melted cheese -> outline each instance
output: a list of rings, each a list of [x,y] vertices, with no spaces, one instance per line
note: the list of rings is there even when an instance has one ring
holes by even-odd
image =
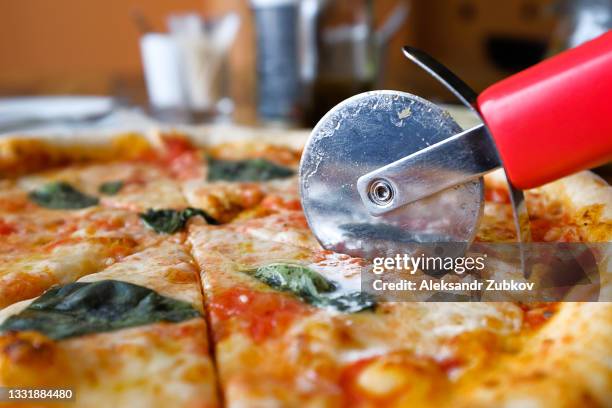
[[[102,205],[115,208],[122,208],[133,211],[143,212],[150,208],[159,209],[164,209],[168,208],[175,209],[181,209],[189,206],[178,185],[169,179],[161,179],[159,180],[150,181],[143,184],[130,184],[124,187],[118,194],[113,196],[103,197],[101,201]]]
[[[55,402],[48,406],[85,407],[191,407],[214,407],[218,405],[213,367],[208,352],[205,320],[198,318],[176,324],[160,323],[112,332],[73,338],[57,342],[51,341],[31,333],[0,336],[0,382],[1,386],[41,388],[52,387],[73,389],[76,400],[63,404]]]
[[[297,179],[293,178],[256,183],[252,182],[230,182],[226,181],[206,182],[205,178],[186,180],[182,185],[184,195],[190,206],[204,209],[221,223],[226,223],[236,219],[258,217],[260,212],[264,214],[300,210],[299,197],[297,189]]]
[[[55,284],[63,284],[75,281],[80,277],[103,269],[116,260],[109,253],[110,246],[108,241],[98,242],[92,240],[81,242],[70,243],[55,247],[47,253],[29,254],[22,256],[18,256],[11,260],[4,260],[0,265],[0,307],[4,307],[12,303],[39,295],[46,289]]]
[[[18,179],[18,186],[27,191],[35,190],[50,182],[63,181],[86,193],[97,195],[99,187],[102,183],[122,180],[126,182],[138,182],[142,183],[148,180],[152,180],[164,177],[164,173],[160,169],[153,165],[134,162],[116,162],[115,163],[80,165],[74,165],[24,176]]]
[[[120,210],[97,208],[70,212],[39,209],[23,214],[7,214],[0,218],[15,226],[11,234],[4,236],[0,244],[0,307],[4,307],[14,302],[36,296],[52,285],[70,283],[83,276],[103,269],[120,259],[159,241],[160,237],[142,224],[137,214]]]
[[[35,333],[6,334],[0,337],[0,385],[26,387],[61,387],[74,389],[76,400],[65,405],[79,407],[115,407],[119,406],[140,407],[194,406],[203,407],[214,407],[218,405],[214,370],[208,351],[206,322],[202,317],[176,324],[159,323],[110,332],[72,338],[55,342]],[[203,303],[196,270],[190,256],[180,244],[169,241],[130,256],[101,272],[89,275],[79,281],[88,282],[109,279],[120,280],[147,287],[161,294],[188,302],[201,311]],[[30,301],[25,301],[0,311],[0,321],[26,307]]]
[[[559,311],[553,319],[532,337],[527,339],[521,350],[502,359],[491,369],[469,378],[459,385],[454,401],[462,406],[516,406],[543,407],[607,406],[612,399],[612,361],[609,354],[612,349],[612,303],[570,303],[561,304]]]
[[[270,241],[286,243],[291,245],[307,247],[316,250],[322,249],[308,227],[304,214],[300,211],[286,211],[281,213],[234,223],[232,226],[235,231],[250,235],[255,240]]]
[[[441,367],[459,356],[463,359],[457,375],[480,366],[504,350],[504,338],[518,335],[522,327],[523,312],[518,306],[508,303],[382,303],[374,313],[345,314],[304,305],[308,313],[296,310],[293,318],[278,321],[277,326],[289,324],[282,330],[267,330],[267,337],[254,336],[247,320],[254,311],[236,313],[222,319],[213,313],[213,331],[218,334],[217,355],[229,405],[249,400],[253,403],[265,402],[271,393],[285,404],[301,404],[314,397],[328,404],[351,396],[337,389],[338,377],[345,368],[364,360],[383,361],[396,353],[409,354],[412,363],[385,369],[371,369],[363,374],[367,380],[355,378],[355,382],[368,383],[375,402],[384,393],[395,394],[400,383],[414,375],[414,364],[425,364],[433,377],[421,379],[425,391],[432,383],[427,381],[447,381],[447,374]],[[280,242],[264,241],[234,232],[232,224],[224,227],[193,226],[190,230],[190,239],[201,270],[205,293],[210,308],[214,310],[229,288],[241,287],[250,288],[242,294],[250,305],[251,297],[266,296],[271,289],[241,271],[274,262],[290,262],[306,265],[339,284],[341,291],[350,292],[359,289],[363,262],[344,255],[312,252]],[[260,319],[277,321],[278,316],[262,306]],[[427,393],[410,396],[420,401]],[[304,381],[304,373],[311,373],[311,381]],[[408,394],[400,394],[397,398],[408,398]]]

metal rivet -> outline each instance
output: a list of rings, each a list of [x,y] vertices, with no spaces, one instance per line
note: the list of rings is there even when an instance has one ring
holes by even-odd
[[[394,197],[394,190],[392,184],[388,181],[384,179],[376,179],[371,182],[368,189],[368,196],[373,203],[379,206],[384,206],[389,205],[392,201]]]

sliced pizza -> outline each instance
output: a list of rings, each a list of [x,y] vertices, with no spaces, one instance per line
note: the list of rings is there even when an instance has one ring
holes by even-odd
[[[76,397],[64,406],[198,406],[349,406],[354,407],[403,406],[607,406],[612,397],[610,353],[612,306],[606,303],[462,303],[380,302],[360,290],[366,261],[322,250],[310,232],[300,207],[297,176],[298,150],[267,143],[238,141],[211,146],[210,141],[233,139],[219,130],[205,137],[202,145],[179,133],[161,133],[152,137],[130,134],[108,139],[57,140],[7,139],[0,141],[0,188],[0,309],[0,377],[0,386],[35,388],[72,388]],[[533,237],[535,241],[606,242],[612,241],[612,188],[586,171],[526,193]],[[501,172],[486,176],[485,207],[476,241],[516,242],[509,195]],[[612,254],[601,252],[605,274],[600,274],[600,294],[612,290],[609,267]]]
[[[529,304],[510,303],[381,303],[355,310],[355,304],[345,300],[335,304],[332,299],[359,290],[359,277],[364,261],[315,249],[300,238],[290,238],[297,231],[307,234],[298,219],[279,215],[232,223],[221,227],[192,226],[189,238],[201,270],[204,292],[214,336],[220,381],[228,405],[265,404],[285,406],[311,404],[357,406],[518,406],[523,405],[548,406],[548,395],[555,406],[605,406],[610,399],[610,367],[601,360],[609,346],[611,305],[605,303]],[[574,229],[579,234],[556,237],[567,240],[584,240],[588,233],[601,233],[610,218],[605,205],[585,201],[579,205],[555,201],[546,192],[553,185],[529,193],[533,219],[555,217],[558,222],[550,224]],[[479,235],[491,231],[496,241],[513,240],[513,221],[506,190],[487,191],[487,207],[502,206],[493,219],[485,217]],[[569,321],[582,325],[578,332],[586,331],[593,335],[578,336]],[[550,231],[549,227],[536,233],[542,237]],[[573,375],[582,376],[580,381],[571,381]],[[612,236],[607,231],[603,237],[609,241]],[[594,376],[584,380],[591,368]]]
[[[209,351],[207,326],[203,314],[198,272],[190,256],[180,244],[168,241],[133,255],[99,273],[90,275],[74,283],[54,287],[38,298],[14,304],[0,312],[0,386],[22,388],[59,388],[72,390],[74,397],[71,401],[32,402],[30,406],[103,407],[215,407],[219,405],[214,369]],[[26,402],[18,406],[29,406]]]
[[[201,270],[204,293],[214,337],[217,365],[225,401],[231,406],[267,404],[282,406],[293,406],[311,403],[326,405],[367,406],[419,405],[436,406],[450,401],[455,382],[485,369],[493,361],[511,351],[524,331],[523,308],[511,303],[379,303],[360,291],[360,275],[366,265],[365,261],[339,254],[260,239],[230,230],[229,225],[224,227],[192,226],[189,239]]]

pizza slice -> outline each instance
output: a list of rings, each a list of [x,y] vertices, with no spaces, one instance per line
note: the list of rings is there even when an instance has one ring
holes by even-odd
[[[366,265],[365,261],[339,254],[255,238],[251,235],[231,230],[232,224],[220,227],[192,226],[189,236],[194,256],[200,266],[205,298],[214,339],[219,377],[225,400],[229,406],[258,405],[296,406],[309,404],[359,406],[438,406],[450,402],[458,380],[475,375],[511,351],[524,332],[524,311],[519,305],[510,303],[379,303],[360,291],[360,276]]]
[[[1,235],[0,248],[0,309],[17,301],[37,296],[52,285],[70,283],[85,275],[99,271],[129,255],[159,242],[162,237],[144,224],[138,214],[130,211],[94,207],[90,209],[76,210],[56,210],[38,209],[18,214],[0,214],[0,218],[5,229]]]
[[[38,298],[18,303],[0,311],[0,386],[19,388],[51,388],[72,389],[74,397],[72,401],[41,403],[20,403],[19,406],[114,407],[215,407],[219,405],[214,371],[207,338],[207,327],[203,314],[198,272],[189,254],[181,245],[171,241],[166,241],[156,246],[130,256],[101,272],[90,275],[72,284],[54,287]]]
[[[418,303],[381,303],[358,311],[347,306],[355,303],[339,302],[346,310],[339,310],[329,298],[358,291],[363,261],[301,245],[301,239],[286,239],[288,230],[306,232],[296,220],[277,215],[217,227],[195,226],[190,229],[190,241],[201,271],[214,339],[221,384],[228,406],[259,402],[280,405],[417,406],[520,406],[526,404],[537,406],[605,406],[610,399],[610,369],[603,359],[609,349],[611,306],[605,303]],[[533,219],[557,220],[540,227],[535,222],[536,236],[543,237],[560,227],[565,233],[555,235],[559,240],[588,241],[596,237],[608,243],[611,236],[608,197],[612,190],[597,183],[597,178],[588,173],[583,173],[527,193]],[[513,240],[512,215],[506,190],[492,191],[488,181],[487,205],[496,218],[484,218],[479,233],[492,232],[495,241]]]

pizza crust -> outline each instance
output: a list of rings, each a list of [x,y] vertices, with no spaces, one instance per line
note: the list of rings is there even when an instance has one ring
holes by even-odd
[[[102,131],[86,133],[48,134],[39,136],[25,135],[4,136],[0,138],[0,177],[12,176],[46,168],[50,166],[70,162],[85,162],[93,160],[104,161],[137,157],[152,148],[157,150],[162,146],[161,135],[177,133],[185,135],[197,146],[212,146],[232,142],[253,142],[288,147],[300,152],[309,137],[309,132],[302,130],[266,130],[234,126],[203,126],[199,127],[183,127],[169,128],[164,130],[152,129],[142,132],[111,133]]]

